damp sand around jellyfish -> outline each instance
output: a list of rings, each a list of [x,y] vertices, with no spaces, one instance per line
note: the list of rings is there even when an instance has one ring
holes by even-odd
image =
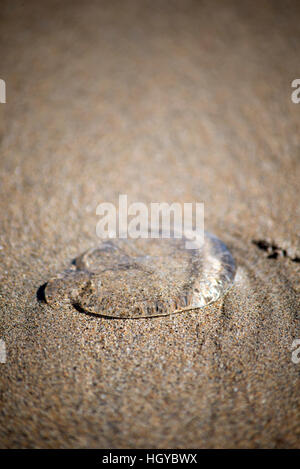
[[[205,233],[203,246],[198,249],[185,249],[185,237],[179,239],[173,236],[168,239],[141,238],[137,239],[116,239],[104,241],[96,247],[88,250],[75,259],[72,268],[49,280],[45,288],[45,301],[54,307],[58,307],[65,302],[69,302],[80,311],[115,318],[136,318],[160,316],[203,307],[220,299],[232,286],[235,274],[235,265],[232,255],[224,244],[212,234]]]

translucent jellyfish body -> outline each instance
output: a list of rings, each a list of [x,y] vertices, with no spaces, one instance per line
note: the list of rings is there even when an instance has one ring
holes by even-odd
[[[179,239],[174,236],[167,238],[114,239],[105,241],[77,257],[73,263],[73,268],[58,275],[48,282],[45,289],[45,300],[51,305],[57,307],[66,301],[70,302],[80,311],[114,318],[135,318],[159,316],[203,307],[221,298],[233,284],[235,273],[235,265],[232,255],[224,244],[215,236],[205,232],[204,242],[199,249],[186,249],[186,239],[183,237]]]

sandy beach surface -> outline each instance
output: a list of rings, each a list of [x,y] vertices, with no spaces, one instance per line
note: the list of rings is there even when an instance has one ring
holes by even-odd
[[[292,343],[300,338],[299,315],[300,232],[299,213],[300,151],[300,105],[291,101],[291,82],[299,76],[300,7],[297,1],[230,2],[190,1],[44,1],[4,1],[0,8],[1,77],[6,83],[6,104],[0,104],[0,290],[0,338],[6,345],[6,363],[0,363],[0,448],[295,448],[300,446],[300,364],[292,360]],[[98,243],[96,206],[102,202],[117,203],[119,194],[127,194],[130,202],[205,202],[205,228],[227,243],[238,265],[235,285],[223,300],[200,310],[163,317],[132,320],[114,320],[83,314],[66,303],[56,310],[37,300],[37,289],[64,268],[78,255]]]

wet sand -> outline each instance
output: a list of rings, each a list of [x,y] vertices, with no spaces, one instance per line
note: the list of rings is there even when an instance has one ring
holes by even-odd
[[[7,82],[7,104],[0,104],[1,219],[0,246],[0,338],[6,342],[7,362],[0,365],[0,447],[5,448],[219,448],[300,447],[300,365],[291,360],[293,339],[300,339],[299,314],[300,233],[299,212],[300,143],[300,106],[291,102],[291,82],[299,76],[299,4],[295,2],[211,2],[87,2],[8,2],[1,7],[1,78]],[[57,310],[37,300],[37,291],[49,278],[66,268],[75,257],[98,243],[96,206],[103,201],[117,203],[119,194],[127,194],[130,202],[205,202],[205,227],[228,245],[238,266],[235,284],[225,299],[203,309],[165,317],[130,320],[113,320],[84,314],[63,303]]]

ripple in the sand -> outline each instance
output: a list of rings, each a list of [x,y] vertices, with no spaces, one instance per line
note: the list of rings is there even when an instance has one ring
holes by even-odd
[[[213,235],[206,233],[204,243],[201,249],[185,249],[185,239],[172,238],[168,239],[116,239],[103,242],[98,246],[87,251],[75,259],[73,269],[64,272],[49,281],[45,289],[45,298],[48,304],[59,307],[65,300],[69,301],[81,311],[106,316],[121,318],[134,318],[166,315],[176,312],[200,308],[216,301],[224,295],[232,285],[235,273],[234,260],[225,245]]]

